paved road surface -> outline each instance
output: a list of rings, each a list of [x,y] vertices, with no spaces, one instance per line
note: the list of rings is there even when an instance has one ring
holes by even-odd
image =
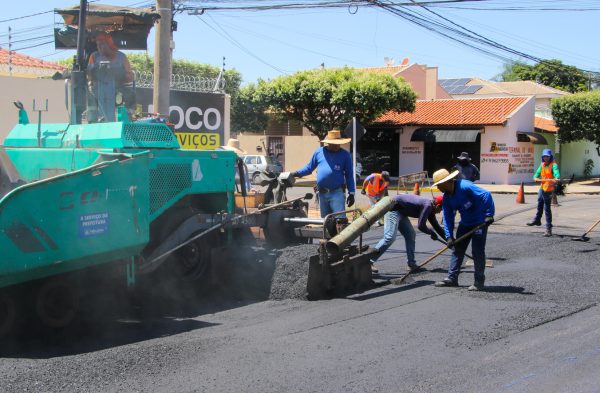
[[[444,277],[449,258],[445,254],[428,265],[428,271],[417,275],[404,286],[387,285],[345,299],[311,302],[293,300],[250,302],[228,298],[189,302],[189,307],[116,319],[107,317],[89,320],[85,328],[51,336],[24,337],[3,347],[0,362],[1,391],[71,392],[75,391],[236,392],[600,392],[600,307],[600,233],[596,232],[588,243],[570,241],[571,236],[579,235],[599,216],[600,197],[568,196],[555,211],[555,238],[542,238],[543,229],[523,226],[531,216],[530,211],[507,217],[492,226],[487,255],[496,266],[486,271],[488,290],[477,294],[466,290],[473,280],[470,267],[460,277],[461,288],[435,288],[430,284]],[[404,247],[401,237],[381,260],[381,279],[397,277],[404,272]],[[423,260],[440,248],[424,234],[417,235],[417,258]],[[514,205],[514,196],[496,195],[498,214],[534,205]],[[371,245],[381,236],[381,227],[364,236]]]

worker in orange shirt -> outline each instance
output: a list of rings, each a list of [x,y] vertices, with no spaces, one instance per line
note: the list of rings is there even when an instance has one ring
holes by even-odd
[[[388,187],[390,183],[390,179],[389,172],[385,171],[380,172],[382,173],[373,173],[367,177],[363,183],[361,194],[367,195],[371,206],[375,205],[382,197],[388,195]],[[379,227],[383,225],[382,219],[378,223]]]
[[[373,173],[367,177],[363,183],[361,194],[366,195],[369,199],[371,206],[375,204],[384,196],[388,195],[388,187],[390,183],[390,177],[388,171],[383,171],[380,173]]]

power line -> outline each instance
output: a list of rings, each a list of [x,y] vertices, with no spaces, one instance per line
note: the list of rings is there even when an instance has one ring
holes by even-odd
[[[38,47],[50,44],[52,44],[55,42],[52,40],[40,44],[34,45],[29,46],[15,49],[11,50],[14,52],[17,51],[21,51],[27,49]]]
[[[0,19],[0,23],[11,22],[9,21],[19,20],[35,16],[46,14],[54,12],[53,10],[49,10],[51,11],[46,11],[28,15],[1,20]]]
[[[282,74],[289,74],[284,70],[279,68],[269,63],[256,55],[246,48],[236,40],[229,34],[224,30],[215,22],[216,26],[222,31],[220,32],[214,27],[209,24],[204,20],[198,16],[198,19],[218,34],[220,35],[253,58]]]

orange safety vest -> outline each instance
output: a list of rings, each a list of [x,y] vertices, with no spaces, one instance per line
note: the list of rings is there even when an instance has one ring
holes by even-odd
[[[547,165],[543,162],[540,174],[540,178],[545,179],[554,179],[553,170],[553,165],[557,164],[554,162],[552,162]],[[555,188],[555,183],[552,181],[542,181],[541,184],[542,190],[545,192],[552,192]]]
[[[390,182],[384,181],[381,174],[375,173],[373,181],[368,182],[364,182],[366,183],[365,190],[367,194],[372,197],[376,197],[381,195],[389,185]]]

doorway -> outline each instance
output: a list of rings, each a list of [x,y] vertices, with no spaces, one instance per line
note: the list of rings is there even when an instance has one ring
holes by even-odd
[[[478,135],[475,142],[425,142],[424,159],[424,170],[428,171],[428,175],[431,177],[436,170],[443,168],[450,170],[457,162],[457,157],[463,152],[467,152],[471,158],[474,165],[480,168],[480,149],[481,151],[480,135]]]

